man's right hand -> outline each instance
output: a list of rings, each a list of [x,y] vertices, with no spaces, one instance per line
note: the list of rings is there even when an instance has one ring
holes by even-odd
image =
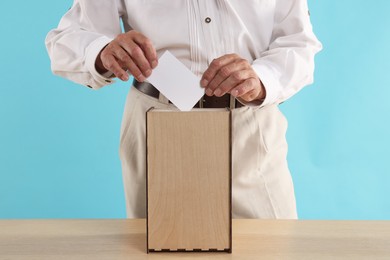
[[[119,35],[101,50],[97,58],[95,64],[96,70],[101,74],[111,71],[114,75],[123,81],[127,81],[129,78],[127,71],[137,79],[137,81],[142,82],[151,75],[152,71],[157,65],[158,63],[156,51],[151,41],[141,33],[132,30],[130,31]]]

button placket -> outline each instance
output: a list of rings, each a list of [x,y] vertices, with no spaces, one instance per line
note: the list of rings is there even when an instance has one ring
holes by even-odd
[[[216,59],[218,54],[216,50],[216,42],[218,42],[218,29],[214,26],[217,26],[218,22],[216,19],[218,18],[218,14],[215,13],[218,8],[215,1],[198,1],[199,5],[200,17],[203,17],[203,20],[201,22],[205,45],[204,45],[207,55],[207,62],[205,70],[215,57]]]

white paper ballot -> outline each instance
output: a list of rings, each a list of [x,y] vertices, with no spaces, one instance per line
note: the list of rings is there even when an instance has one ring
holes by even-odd
[[[167,51],[160,57],[158,65],[152,72],[151,76],[149,76],[147,80],[152,84],[181,111],[190,111],[193,107],[204,94],[204,89],[200,85],[200,78],[194,74],[174,56],[168,51]]]

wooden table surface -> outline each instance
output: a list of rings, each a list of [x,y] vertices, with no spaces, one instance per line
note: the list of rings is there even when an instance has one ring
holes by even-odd
[[[390,221],[326,221],[284,220],[233,220],[233,253],[208,253],[202,252],[180,253],[169,253],[165,252],[146,254],[146,227],[144,219],[115,219],[111,220],[0,220],[0,259],[38,259],[42,260],[47,259],[159,259],[316,259],[390,259]]]

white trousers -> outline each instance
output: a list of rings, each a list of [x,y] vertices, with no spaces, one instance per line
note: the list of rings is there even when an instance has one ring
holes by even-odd
[[[287,144],[285,136],[288,123],[276,104],[260,108],[246,106],[232,110],[232,218],[290,219],[297,219],[296,206],[293,183],[288,167],[286,158],[287,154]],[[173,104],[165,104],[154,98],[146,95],[135,88],[131,87],[127,97],[123,117],[120,138],[120,146],[119,150],[122,167],[123,178],[126,201],[127,218],[146,218],[146,145],[145,141],[146,127],[145,123],[146,112],[150,107],[161,108],[173,108]]]

